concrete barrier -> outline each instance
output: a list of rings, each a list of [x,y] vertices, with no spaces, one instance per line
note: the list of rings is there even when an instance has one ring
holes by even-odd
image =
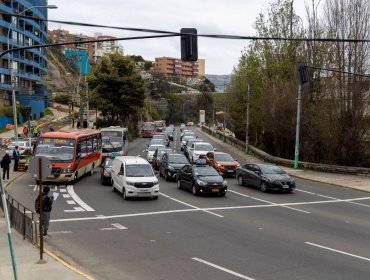
[[[344,166],[315,163],[300,161],[299,160],[298,165],[301,168],[309,169],[324,172],[338,173],[345,174],[359,175],[370,176],[370,168]],[[289,167],[294,167],[294,160],[279,158],[271,155],[249,144],[249,152],[254,155],[265,161]],[[216,130],[211,129],[210,127],[202,126],[202,131],[231,145],[240,150],[245,150],[246,146],[246,143],[236,138],[225,135],[221,132]]]

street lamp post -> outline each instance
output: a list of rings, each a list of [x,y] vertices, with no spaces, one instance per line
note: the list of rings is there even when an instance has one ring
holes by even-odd
[[[247,99],[247,108],[246,112],[247,116],[245,117],[247,117],[246,122],[246,146],[245,151],[248,155],[249,149],[249,111],[250,103],[249,105],[250,91],[250,87],[248,84]]]
[[[17,115],[16,102],[15,85],[17,81],[17,79],[14,74],[14,70],[12,66],[13,61],[11,61],[11,56],[14,55],[9,53],[8,56],[8,63],[9,73],[11,77],[12,99],[13,118],[14,126],[14,130],[15,142],[17,146],[18,144],[18,124]],[[12,17],[11,22],[11,24],[8,30],[7,37],[7,48],[9,51],[10,47],[10,32],[14,27],[15,26],[16,27],[18,21],[16,17],[15,22]],[[16,15],[21,15],[27,11],[36,8],[40,8],[55,9],[58,7],[55,5],[47,5],[45,6],[33,6],[26,9],[21,12],[20,12]]]

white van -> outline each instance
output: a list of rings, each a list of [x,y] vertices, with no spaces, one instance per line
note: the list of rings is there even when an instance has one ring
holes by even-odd
[[[151,197],[154,199],[158,199],[159,191],[159,185],[158,180],[149,162],[142,158],[133,156],[119,156],[114,159],[113,163],[111,177],[112,175],[112,189],[114,192],[118,190],[122,193],[123,197],[125,200],[130,197]]]

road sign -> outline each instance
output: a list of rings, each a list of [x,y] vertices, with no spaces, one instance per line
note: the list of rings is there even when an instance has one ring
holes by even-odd
[[[52,168],[52,166],[50,160],[46,157],[40,156],[36,156],[32,158],[29,165],[29,172],[33,178],[37,179],[35,180],[40,180],[44,179],[51,174]],[[39,173],[40,169],[39,168],[40,165],[39,160],[41,160],[41,173],[42,175],[40,179],[39,177]]]
[[[200,110],[199,113],[200,119],[200,123],[205,123],[205,110]]]

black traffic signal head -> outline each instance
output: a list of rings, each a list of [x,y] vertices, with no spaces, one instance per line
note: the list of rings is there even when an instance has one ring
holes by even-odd
[[[182,33],[181,38],[181,60],[184,61],[193,61],[193,62],[198,60],[198,55],[197,34],[197,29],[193,28],[182,28],[179,33]]]
[[[298,80],[299,84],[304,85],[308,84],[309,83],[308,72],[308,67],[306,63],[297,63],[296,65]]]

